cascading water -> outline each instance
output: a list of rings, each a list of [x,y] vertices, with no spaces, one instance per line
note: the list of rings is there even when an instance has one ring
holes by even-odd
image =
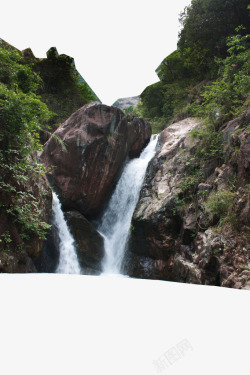
[[[102,267],[105,274],[119,274],[121,270],[121,266],[129,233],[132,216],[139,197],[140,190],[142,185],[148,164],[154,155],[156,150],[157,139],[158,139],[157,135],[153,135],[148,145],[141,154],[139,158],[134,159],[128,162],[124,169],[119,181],[108,205],[107,209],[103,215],[98,230],[104,238],[105,242],[105,255]]]
[[[69,230],[62,211],[60,202],[56,194],[53,191],[53,223],[57,229],[59,241],[59,263],[55,273],[70,274],[80,274],[81,270],[78,261],[74,245],[74,240]]]

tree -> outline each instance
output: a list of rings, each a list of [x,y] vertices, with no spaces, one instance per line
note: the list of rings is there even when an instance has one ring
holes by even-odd
[[[162,108],[164,104],[164,97],[163,88],[164,86],[162,82],[158,82],[149,86],[144,90],[140,96],[141,100],[143,104],[143,116],[147,118],[161,117],[163,113]]]
[[[165,58],[160,65],[156,70],[156,72],[161,81],[165,82],[166,83],[171,83],[184,78],[188,77],[190,74],[187,66],[185,66],[185,61],[182,56],[180,51],[176,50]]]
[[[183,27],[179,35],[178,47],[182,50],[186,48],[192,48],[195,43],[199,42],[201,48],[210,50],[211,57],[212,56],[226,57],[226,45],[227,37],[234,34],[235,28],[242,24],[246,29],[245,34],[249,33],[249,13],[247,10],[249,4],[249,0],[192,0],[191,5],[185,8],[184,12],[180,15],[180,21]]]
[[[218,77],[211,85],[205,87],[204,91],[201,95],[203,99],[201,104],[197,106],[196,103],[192,106],[195,113],[206,117],[214,124],[219,124],[239,114],[242,110],[242,106],[249,95],[250,89],[250,68],[249,64],[250,58],[250,50],[247,46],[250,39],[250,34],[248,35],[241,36],[242,27],[238,27],[236,30],[237,34],[228,38],[227,44],[228,50],[228,56],[224,59],[218,59],[219,68]]]

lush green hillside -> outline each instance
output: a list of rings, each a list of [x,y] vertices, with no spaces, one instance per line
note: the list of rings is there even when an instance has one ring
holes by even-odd
[[[66,55],[58,55],[56,48],[52,47],[47,53],[47,59],[37,59],[34,61],[33,70],[39,74],[43,82],[38,91],[42,101],[46,103],[49,109],[55,113],[51,120],[51,124],[55,127],[68,118],[72,113],[85,104],[98,99],[89,87],[86,82],[82,83],[81,77],[75,67],[73,58]]]
[[[46,184],[43,165],[37,162],[36,151],[43,149],[40,142],[41,133],[45,135],[46,131],[51,132],[61,122],[67,119],[70,114],[83,105],[97,99],[86,83],[79,83],[79,75],[73,63],[73,59],[68,56],[58,55],[55,47],[49,50],[47,59],[36,59],[30,49],[21,52],[0,39],[0,125],[1,130],[0,141],[0,250],[7,252],[1,254],[1,260],[8,262],[8,255],[10,250],[17,251],[30,248],[33,255],[38,248],[47,231],[51,200],[51,190]],[[29,244],[30,239],[34,242]]]
[[[216,107],[216,113],[220,112],[220,120],[225,114],[227,118],[238,113],[239,109],[247,98],[248,93],[249,55],[249,14],[248,0],[193,0],[190,6],[185,9],[180,18],[183,27],[179,35],[178,49],[165,58],[156,70],[160,81],[146,88],[140,96],[141,100],[136,111],[152,121],[155,131],[161,130],[172,121],[184,118],[193,113],[193,102],[201,106],[199,113],[209,117],[208,106],[209,102],[211,108],[219,89],[220,93]]]
[[[39,85],[37,85],[36,94],[40,96],[41,101],[45,103],[53,114],[50,118],[49,123],[51,130],[54,130],[58,125],[64,121],[75,111],[82,106],[92,101],[100,101],[93,91],[76,69],[73,58],[64,54],[59,55],[55,47],[52,47],[47,53],[47,58],[36,58],[30,48],[20,51],[15,48],[4,41],[0,39],[0,46],[8,50],[13,50],[20,54],[20,58],[19,63],[29,67],[39,78]]]

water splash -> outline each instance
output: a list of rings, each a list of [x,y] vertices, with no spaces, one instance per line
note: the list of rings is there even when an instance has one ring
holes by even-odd
[[[81,269],[77,257],[74,245],[74,240],[70,232],[64,217],[63,213],[59,199],[53,191],[53,223],[57,229],[59,241],[59,249],[60,253],[58,266],[55,273],[70,274],[81,274]]]
[[[139,197],[140,190],[143,182],[147,167],[149,162],[155,154],[158,135],[153,135],[150,142],[141,154],[139,158],[134,159],[128,162],[124,169],[119,181],[108,205],[107,209],[104,213],[99,226],[98,230],[104,238],[105,244],[105,255],[102,266],[104,274],[119,274],[121,271],[121,266],[129,234],[132,216]]]

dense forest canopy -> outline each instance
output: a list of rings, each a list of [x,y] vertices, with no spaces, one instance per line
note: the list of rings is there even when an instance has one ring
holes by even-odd
[[[81,78],[75,67],[74,59],[69,56],[63,54],[59,55],[55,47],[52,47],[47,53],[47,59],[35,59],[33,67],[34,72],[38,73],[42,80],[43,84],[39,87],[38,92],[43,102],[46,103],[50,110],[54,112],[54,116],[51,118],[50,123],[54,129],[62,122],[66,120],[72,113],[85,104],[98,99],[93,92],[88,86],[86,82],[81,82]]]
[[[199,98],[205,86],[210,85],[218,79],[221,80],[223,75],[223,64],[233,63],[234,75],[249,74],[248,68],[249,50],[250,41],[248,37],[249,31],[249,0],[193,0],[189,6],[180,14],[180,21],[182,25],[176,50],[164,59],[156,70],[160,81],[146,88],[140,96],[141,100],[137,108],[137,113],[153,121],[155,131],[159,131],[177,116],[182,117],[190,114],[189,104]],[[247,84],[244,78],[241,85],[242,93],[238,93],[240,98],[239,105],[243,102],[247,91],[243,86],[243,81]],[[239,46],[232,51],[230,44],[233,40]],[[223,100],[228,102],[228,107],[231,95]],[[244,56],[236,57],[244,51]],[[246,63],[238,63],[243,59]],[[228,66],[227,73],[231,68]],[[244,64],[243,72],[241,69]]]
[[[181,13],[180,20],[183,27],[179,35],[178,47],[182,50],[185,48],[194,48],[194,45],[198,45],[203,49],[207,49],[211,55],[218,55],[225,58],[226,52],[226,47],[227,37],[234,34],[235,28],[241,25],[247,28],[245,33],[249,33],[249,17],[247,9],[250,0],[193,0],[190,6],[186,7],[183,13]]]

